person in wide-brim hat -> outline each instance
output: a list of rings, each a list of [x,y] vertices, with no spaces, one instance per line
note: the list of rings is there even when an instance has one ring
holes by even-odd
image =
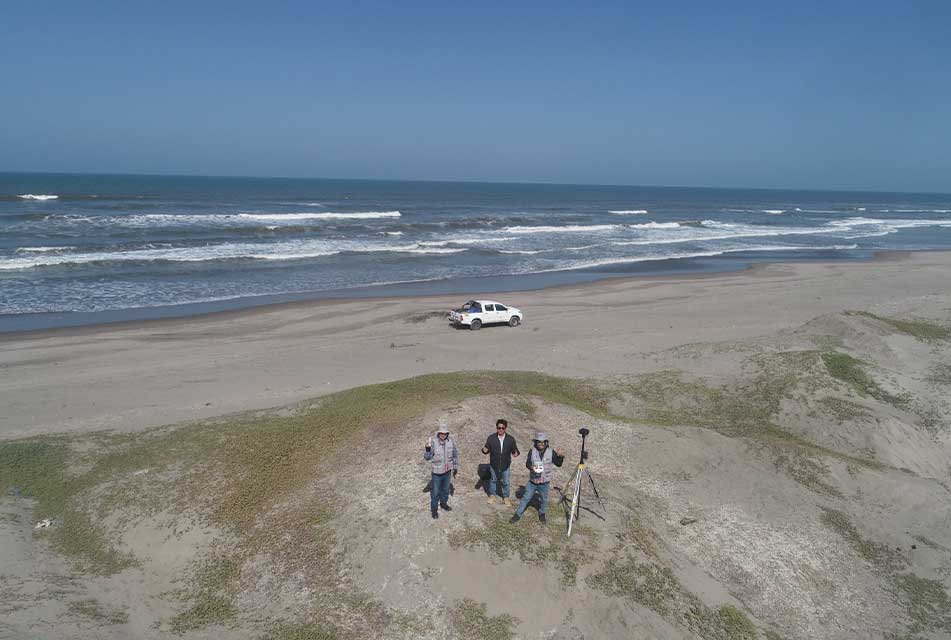
[[[526,466],[529,470],[530,476],[521,500],[511,520],[512,524],[518,521],[537,492],[540,498],[539,515],[539,521],[546,524],[546,516],[549,490],[555,466],[560,467],[564,460],[564,449],[552,450],[549,446],[549,440],[546,432],[537,432],[533,440],[533,447],[526,460]]]
[[[449,434],[448,425],[442,420],[437,430],[435,441],[431,436],[427,440],[424,455],[424,460],[431,461],[432,469],[431,500],[430,510],[432,519],[439,518],[438,507],[446,511],[452,511],[448,503],[450,492],[451,477],[457,475],[458,463],[458,454],[456,446]]]

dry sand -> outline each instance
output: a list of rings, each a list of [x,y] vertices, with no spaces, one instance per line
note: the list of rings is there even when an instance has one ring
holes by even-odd
[[[127,431],[296,402],[338,390],[427,373],[470,370],[527,370],[611,384],[609,415],[596,417],[564,404],[527,396],[477,395],[430,407],[421,421],[371,426],[307,483],[268,502],[253,527],[282,539],[243,559],[224,596],[237,613],[183,629],[186,638],[328,638],[346,629],[355,638],[628,638],[791,639],[946,638],[951,630],[951,403],[951,341],[922,339],[881,318],[917,319],[948,327],[951,316],[951,253],[891,254],[871,262],[771,264],[732,274],[634,279],[498,296],[526,312],[524,326],[451,331],[437,313],[462,301],[443,297],[306,303],[187,319],[8,336],[0,339],[0,439],[107,428]],[[136,558],[136,564],[109,575],[88,575],[51,551],[45,537],[31,531],[30,502],[9,496],[0,500],[0,638],[166,638],[175,636],[169,622],[188,606],[173,595],[205,560],[240,549],[231,533],[212,527],[198,495],[183,510],[154,499],[188,484],[175,464],[124,472],[83,492],[83,504],[117,549]],[[570,454],[555,483],[565,484],[577,455],[577,426],[592,427],[592,468],[606,503],[603,520],[585,513],[579,533],[565,542],[554,504],[548,528],[540,527],[531,509],[515,529],[506,524],[511,510],[487,504],[482,489],[473,487],[481,444],[497,415],[508,416],[524,451],[534,430],[543,429]],[[451,513],[430,521],[420,444],[438,418],[447,418],[463,454]],[[290,521],[315,500],[333,499],[332,536],[332,573],[303,561],[316,541]],[[870,395],[831,375],[823,354],[845,354],[871,377]],[[335,625],[323,636],[312,627],[279,628],[316,619]],[[123,511],[100,501],[111,494],[129,499]],[[525,483],[525,468],[515,461],[512,489]],[[215,496],[215,474],[198,486]],[[792,385],[773,395],[773,382]]]
[[[652,367],[645,354],[688,343],[747,339],[798,326],[818,316],[855,308],[887,316],[923,308],[948,309],[951,253],[936,253],[886,254],[872,262],[790,263],[760,265],[743,272],[701,276],[649,277],[493,296],[524,311],[525,325],[514,329],[503,326],[472,332],[452,330],[434,314],[462,304],[461,298],[433,297],[299,303],[191,318],[0,336],[0,438],[105,429],[132,430],[246,410],[279,406],[347,388],[428,373],[476,369],[528,370],[574,377],[637,373]]]

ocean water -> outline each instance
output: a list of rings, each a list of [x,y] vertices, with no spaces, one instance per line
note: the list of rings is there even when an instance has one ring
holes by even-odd
[[[882,249],[951,249],[951,195],[555,185],[41,174],[0,174],[0,330],[17,330],[233,308],[274,301],[352,295],[497,292],[634,274],[730,269],[758,260],[857,259]]]

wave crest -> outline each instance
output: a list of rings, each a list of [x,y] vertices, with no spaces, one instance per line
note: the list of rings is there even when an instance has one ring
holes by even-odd
[[[39,201],[54,200],[59,198],[59,196],[54,194],[21,194],[16,197],[27,200],[37,200]]]

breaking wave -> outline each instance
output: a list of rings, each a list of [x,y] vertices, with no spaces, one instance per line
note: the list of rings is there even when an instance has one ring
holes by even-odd
[[[507,233],[528,234],[538,233],[585,232],[599,232],[615,230],[622,227],[622,225],[565,225],[561,226],[517,226],[505,227],[499,230]]]
[[[357,219],[368,219],[401,218],[401,211],[371,211],[369,212],[339,213],[331,212],[309,213],[278,213],[268,214],[244,213],[238,214],[238,217],[247,219],[273,221],[300,220]]]

